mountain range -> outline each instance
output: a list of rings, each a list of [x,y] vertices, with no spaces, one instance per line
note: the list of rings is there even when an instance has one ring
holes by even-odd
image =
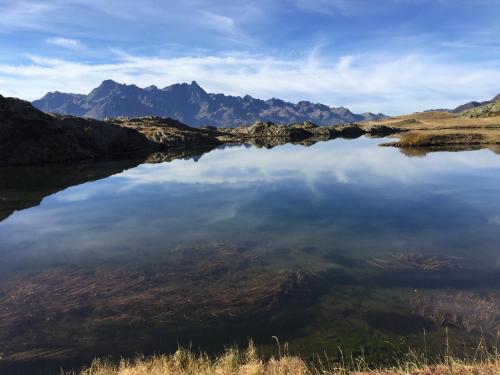
[[[193,126],[209,125],[223,127],[233,127],[252,123],[258,120],[289,124],[298,122],[311,121],[319,125],[332,125],[387,118],[384,114],[376,114],[370,113],[356,114],[343,107],[330,107],[326,105],[304,101],[293,103],[274,98],[267,100],[256,99],[248,95],[243,97],[220,94],[208,93],[194,81],[190,84],[185,83],[172,85],[161,89],[155,86],[141,88],[135,85],[120,84],[112,80],[106,80],[87,95],[53,92],[48,93],[41,99],[33,101],[33,105],[41,111],[98,119],[110,117],[127,117],[156,116],[173,118]]]

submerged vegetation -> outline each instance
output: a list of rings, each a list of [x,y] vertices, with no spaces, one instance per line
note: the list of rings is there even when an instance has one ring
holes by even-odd
[[[454,270],[463,268],[459,258],[445,255],[439,255],[415,253],[400,253],[402,254],[393,255],[388,259],[374,259],[369,263],[372,265],[384,269],[410,269],[426,271],[437,271]]]
[[[485,345],[479,344],[475,353],[465,358],[459,358],[448,352],[441,357],[431,360],[423,353],[411,351],[401,358],[395,358],[395,363],[392,367],[382,368],[372,367],[368,365],[362,356],[345,358],[340,362],[331,361],[326,354],[316,356],[309,362],[299,357],[288,354],[285,346],[283,354],[280,347],[279,356],[264,360],[251,341],[248,347],[244,352],[232,347],[218,357],[212,358],[205,354],[197,354],[187,349],[178,349],[173,355],[162,355],[132,360],[121,360],[118,364],[107,361],[97,359],[87,368],[78,372],[67,373],[66,375],[163,375],[178,374],[193,375],[198,374],[213,375],[230,375],[234,374],[257,375],[261,374],[278,375],[292,374],[303,375],[345,375],[349,374],[366,375],[460,375],[468,374],[483,375],[496,375],[500,373],[500,354],[495,350],[488,350]]]
[[[500,297],[496,295],[486,296],[480,296],[466,292],[442,293],[436,296],[428,296],[415,298],[412,302],[413,308],[415,312],[431,319],[442,326],[446,325],[457,326],[463,328],[468,332],[481,332],[486,335],[496,337],[500,332]]]

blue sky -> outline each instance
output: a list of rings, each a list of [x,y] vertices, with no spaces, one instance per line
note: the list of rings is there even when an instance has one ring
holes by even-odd
[[[237,95],[249,94],[259,98],[277,97],[292,101],[309,100],[335,106],[345,106],[357,112],[369,111],[399,114],[440,107],[453,107],[470,100],[486,100],[500,93],[500,0],[291,0],[233,1],[87,0],[0,0],[0,94],[32,100],[52,91],[87,93],[105,79],[141,86],[157,85],[161,87],[174,83],[196,81],[208,91]]]

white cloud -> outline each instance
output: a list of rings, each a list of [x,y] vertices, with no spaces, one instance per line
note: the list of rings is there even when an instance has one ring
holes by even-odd
[[[230,17],[213,13],[208,11],[200,11],[201,15],[205,18],[206,25],[214,29],[233,35],[237,35],[238,31],[236,27],[234,19]]]
[[[495,224],[500,226],[500,216],[494,216],[495,217],[491,217],[489,220],[490,223]]]
[[[377,147],[384,141],[362,138],[355,142],[339,139],[306,147],[290,144],[270,149],[253,149],[249,151],[242,146],[214,150],[206,154],[197,162],[190,160],[176,160],[170,163],[154,164],[145,164],[117,175],[112,178],[128,180],[127,184],[122,185],[127,190],[140,185],[170,183],[221,185],[238,187],[253,184],[258,185],[280,181],[295,180],[304,181],[311,190],[315,192],[317,182],[330,178],[339,183],[354,184],[388,183],[388,181],[412,185],[426,181],[436,176],[444,176],[466,170],[498,170],[500,166],[500,159],[488,150],[483,150],[466,153],[433,153],[424,158],[407,158],[397,148]]]
[[[105,79],[142,86],[156,85],[163,86],[178,82],[198,81],[207,91],[241,95],[249,94],[259,98],[279,97],[288,100],[310,100],[337,106],[343,105],[355,111],[378,111],[394,114],[404,113],[438,107],[453,107],[469,100],[485,99],[497,94],[500,80],[500,69],[492,62],[470,63],[454,62],[437,55],[416,54],[403,56],[383,55],[371,55],[345,56],[335,59],[329,59],[321,56],[314,47],[310,54],[297,58],[241,53],[226,55],[192,56],[165,58],[133,55],[117,50],[109,63],[89,63],[35,56],[28,56],[28,61],[22,64],[0,64],[0,93],[32,100],[40,97],[49,91],[59,90],[68,92],[87,93]]]
[[[55,38],[50,38],[46,40],[47,43],[55,45],[61,47],[74,50],[83,48],[83,44],[80,41],[73,39],[61,37],[53,37]]]
[[[24,28],[45,29],[45,22],[40,22],[46,14],[54,9],[54,5],[47,2],[23,1],[0,1],[1,14],[0,19],[0,30],[5,29],[20,29]]]
[[[360,0],[293,0],[292,2],[298,9],[306,11],[327,14],[344,13],[350,13],[356,10],[362,9],[362,5]]]

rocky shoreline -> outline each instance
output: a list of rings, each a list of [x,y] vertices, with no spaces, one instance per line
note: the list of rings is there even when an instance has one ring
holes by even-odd
[[[111,159],[140,154],[146,157],[157,152],[177,150],[186,150],[217,147],[223,144],[237,144],[259,139],[267,141],[256,141],[255,144],[279,144],[293,142],[326,140],[338,137],[358,137],[368,132],[356,125],[320,127],[309,122],[289,125],[258,122],[252,125],[238,128],[217,128],[213,127],[193,128],[174,119],[150,116],[132,119],[124,118],[115,118],[102,121],[44,113],[34,108],[30,103],[14,98],[5,98],[0,96],[0,166],[53,163],[57,162]]]
[[[29,103],[15,98],[5,98],[0,96],[0,165],[44,164],[54,162],[111,158],[119,155],[139,152],[150,148],[154,145],[136,131],[98,121],[72,117],[47,114],[37,110]]]
[[[491,148],[500,145],[500,117],[489,115],[485,118],[438,112],[427,112],[364,123],[327,126],[318,126],[311,122],[296,123],[288,125],[259,121],[251,125],[232,128],[219,128],[211,126],[196,128],[170,118],[149,116],[131,119],[124,117],[107,119],[103,121],[44,113],[33,107],[29,102],[0,96],[0,166],[39,164],[74,161],[106,160],[140,155],[146,159],[151,155],[159,152],[183,150],[209,149],[226,144],[251,143],[259,147],[271,147],[287,143],[297,143],[308,145],[337,138],[357,138],[364,135],[375,137],[393,136],[400,140],[383,145],[398,147],[406,154],[411,154],[411,150],[417,148],[431,151],[440,150]]]
[[[111,159],[133,154],[149,155],[156,152],[216,147],[225,144],[252,143],[265,146],[296,142],[312,143],[340,137],[347,138],[356,138],[366,134],[391,134],[393,130],[386,126],[375,126],[364,128],[355,124],[335,126],[318,126],[310,122],[285,125],[259,121],[251,125],[234,128],[218,128],[209,126],[194,128],[170,118],[154,117],[150,116],[132,119],[126,118],[113,118],[102,121],[45,113],[38,110],[29,103],[15,98],[5,98],[0,96],[0,166],[13,165],[40,164],[70,161]]]

